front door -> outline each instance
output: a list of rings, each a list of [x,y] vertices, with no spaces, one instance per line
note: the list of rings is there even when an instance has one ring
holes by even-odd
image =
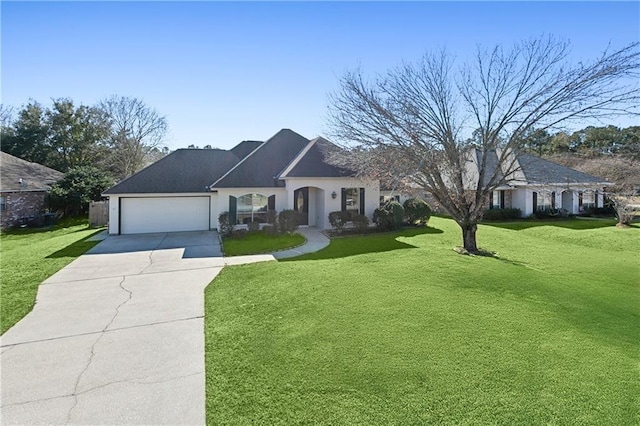
[[[298,212],[300,217],[299,221],[299,225],[308,225],[309,221],[309,192],[308,187],[304,187],[294,191],[294,209]]]

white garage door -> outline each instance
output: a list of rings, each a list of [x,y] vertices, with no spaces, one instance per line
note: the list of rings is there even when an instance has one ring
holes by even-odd
[[[120,234],[188,231],[209,230],[209,197],[155,197],[153,198],[121,198],[120,211]]]

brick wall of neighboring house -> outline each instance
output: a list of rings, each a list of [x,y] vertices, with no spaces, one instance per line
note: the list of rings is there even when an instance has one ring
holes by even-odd
[[[20,218],[25,218],[42,213],[45,207],[46,196],[46,192],[42,191],[35,191],[31,192],[2,192],[1,195],[4,199],[4,209],[1,213],[1,228],[4,229],[17,225]]]
[[[511,190],[505,190],[504,193],[504,204],[503,208],[512,208],[512,201],[513,191]]]

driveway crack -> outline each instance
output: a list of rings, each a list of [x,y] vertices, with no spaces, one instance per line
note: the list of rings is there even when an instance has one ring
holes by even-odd
[[[118,287],[128,293],[128,297],[116,307],[115,313],[106,326],[102,329],[101,333],[91,346],[89,360],[78,376],[71,396],[74,398],[74,402],[67,414],[66,426],[71,420],[72,413],[78,403],[78,389],[81,379],[92,364],[95,354],[95,348],[98,343],[105,335],[105,333],[118,316],[121,308],[132,299],[133,293],[123,285],[127,277],[123,275]]]

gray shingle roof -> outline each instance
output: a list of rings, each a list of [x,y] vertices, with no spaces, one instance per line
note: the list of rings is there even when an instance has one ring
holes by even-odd
[[[208,192],[207,186],[220,177],[239,162],[240,160],[233,152],[219,149],[179,149],[105,191],[104,194],[172,193],[201,192]]]
[[[265,142],[259,141],[243,141],[234,147],[229,150],[241,160],[243,159],[257,148]]]
[[[607,180],[566,167],[530,154],[521,153],[518,157],[519,162],[527,183],[534,184],[558,184],[605,183]]]
[[[50,185],[63,178],[64,174],[58,171],[37,163],[28,162],[4,152],[0,152],[0,191],[31,191],[48,190]],[[22,184],[19,180],[22,179]]]
[[[355,172],[332,165],[327,162],[327,156],[341,148],[321,137],[320,137],[311,142],[315,142],[307,152],[300,158],[296,164],[286,175],[286,177],[346,177],[353,176]]]
[[[208,183],[213,183],[212,187],[218,188],[259,187],[284,187],[284,182],[278,179],[278,176],[291,161],[310,141],[306,138],[288,129],[282,129],[250,154],[219,180],[213,180]]]
[[[483,185],[488,185],[494,171],[498,165],[499,160],[496,151],[489,151],[486,155],[486,169],[488,173],[483,177]],[[478,167],[480,167],[482,160],[482,151],[477,148],[476,152]],[[500,169],[498,172],[498,179],[503,179],[504,175]]]

